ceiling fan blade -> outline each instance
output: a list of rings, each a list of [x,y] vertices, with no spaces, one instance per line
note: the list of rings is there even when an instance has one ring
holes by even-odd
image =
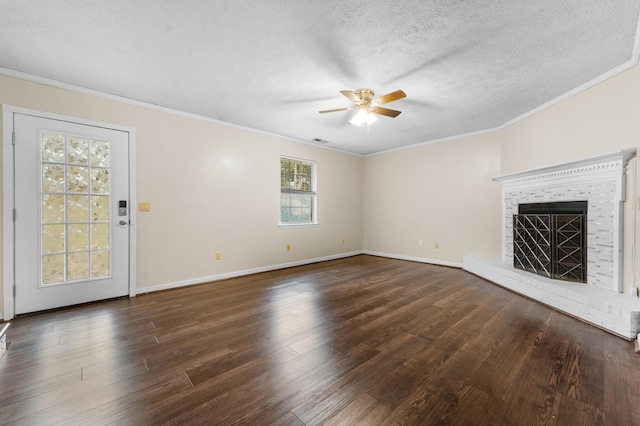
[[[394,118],[398,116],[401,112],[401,111],[386,108],[378,107],[374,109],[373,108],[372,112],[382,115]]]
[[[325,110],[319,111],[319,113],[326,113],[342,111],[351,110],[354,108],[337,108],[339,109],[335,109]]]
[[[343,94],[343,95],[353,102],[357,104],[360,104],[362,101],[356,94],[354,91],[348,90],[343,90],[339,92]]]
[[[373,100],[372,103],[376,103],[379,105],[391,102],[396,100],[401,99],[406,97],[406,93],[404,91],[400,90],[396,90],[396,91],[389,93],[378,98]]]

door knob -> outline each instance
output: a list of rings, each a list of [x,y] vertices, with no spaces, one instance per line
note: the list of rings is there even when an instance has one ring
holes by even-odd
[[[128,224],[128,222],[124,220],[120,220],[119,223],[119,225],[123,226]]]

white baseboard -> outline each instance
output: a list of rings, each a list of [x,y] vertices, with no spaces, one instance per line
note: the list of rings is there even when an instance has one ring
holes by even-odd
[[[462,263],[431,259],[407,256],[385,253],[370,251],[366,250],[362,253],[369,255],[391,258],[395,259],[411,261],[431,264],[458,268],[462,268]]]
[[[353,252],[343,253],[335,255],[280,264],[245,270],[231,272],[223,274],[202,277],[176,282],[162,284],[153,286],[138,288],[135,291],[136,294],[141,294],[171,289],[217,281],[232,278],[260,273],[265,272],[299,266],[354,256],[365,253],[362,251],[355,251]]]

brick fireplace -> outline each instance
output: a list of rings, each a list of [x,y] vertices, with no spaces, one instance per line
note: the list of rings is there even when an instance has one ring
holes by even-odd
[[[463,268],[498,284],[627,338],[634,338],[640,330],[640,319],[638,298],[622,293],[623,206],[626,190],[626,167],[629,159],[635,156],[635,148],[616,153],[558,165],[498,177],[493,180],[502,184],[502,245],[503,253],[501,261],[464,257]],[[514,215],[518,214],[519,205],[536,204],[565,203],[587,202],[586,229],[585,278],[582,283],[560,281],[533,274],[514,267]]]

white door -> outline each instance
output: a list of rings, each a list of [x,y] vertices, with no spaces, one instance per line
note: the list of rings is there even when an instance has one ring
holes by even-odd
[[[15,147],[14,185],[15,203],[15,313],[19,314],[121,296],[129,294],[129,133],[123,131],[16,113],[14,117]]]

